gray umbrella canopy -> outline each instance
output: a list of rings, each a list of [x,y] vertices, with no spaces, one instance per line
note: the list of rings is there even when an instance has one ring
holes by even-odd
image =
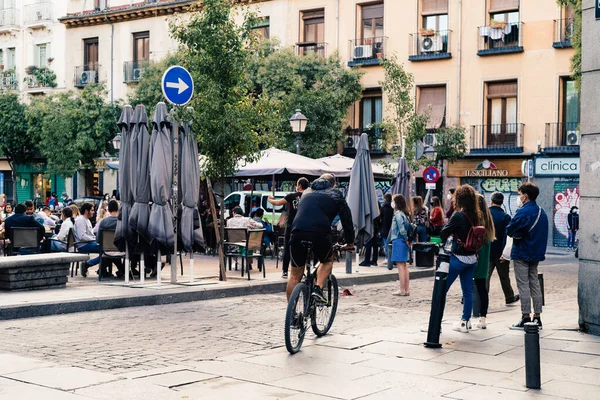
[[[191,131],[191,123],[183,123],[183,129],[180,136],[181,150],[180,163],[180,169],[181,199],[182,211],[179,231],[183,247],[186,252],[191,252],[195,241],[197,240],[204,244],[198,209],[199,193],[199,183],[200,175],[198,159],[198,148],[197,141]],[[196,230],[200,231],[195,234]],[[196,237],[199,233],[200,237]]]
[[[150,207],[149,203],[151,199],[149,151],[150,140],[150,136],[148,132],[148,119],[146,109],[143,105],[137,105],[134,114],[135,126],[130,140],[131,148],[131,167],[129,175],[134,202],[129,219],[129,223],[132,230],[136,235],[130,242],[134,247],[137,252],[147,251],[150,238],[148,230],[148,226],[150,217]]]
[[[405,198],[408,204],[410,193],[410,170],[407,161],[403,156],[400,160],[395,178],[395,182],[390,189],[390,193],[393,195],[398,194],[402,194]]]
[[[172,185],[173,159],[173,151],[171,137],[171,124],[168,120],[167,115],[167,109],[165,103],[162,102],[157,105],[152,122],[152,133],[150,147],[150,182],[153,206],[152,207],[148,229],[149,234],[152,239],[157,242],[162,252],[172,252],[174,245],[174,233],[173,216],[169,201],[171,197]]]
[[[362,246],[374,235],[374,221],[379,215],[379,206],[375,189],[375,184],[369,152],[368,137],[364,132],[361,136],[350,177],[347,199],[347,201],[352,213],[352,217],[357,239],[357,245]]]
[[[134,126],[133,117],[133,110],[131,106],[127,105],[123,108],[118,124],[120,129],[121,141],[121,148],[119,152],[119,164],[120,168],[119,179],[119,192],[121,204],[120,211],[115,234],[115,244],[124,251],[125,244],[131,235],[128,222],[133,201],[133,197],[131,191],[131,184],[129,175],[129,171],[131,167],[131,151],[130,140],[132,131]]]

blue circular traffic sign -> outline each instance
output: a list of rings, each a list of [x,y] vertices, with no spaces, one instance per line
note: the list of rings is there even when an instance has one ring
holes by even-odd
[[[438,181],[440,177],[440,172],[437,168],[433,166],[430,166],[425,169],[423,173],[423,177],[426,183],[434,183]]]
[[[167,101],[176,105],[185,105],[191,100],[194,90],[193,80],[190,73],[184,68],[180,66],[173,66],[168,68],[163,75],[161,85],[163,94]]]

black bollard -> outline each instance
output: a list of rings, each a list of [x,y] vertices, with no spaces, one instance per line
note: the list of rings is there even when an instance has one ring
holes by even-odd
[[[539,327],[537,323],[533,322],[525,323],[524,330],[525,330],[524,341],[525,361],[526,383],[526,387],[532,389],[541,389],[540,349],[539,338]]]
[[[427,340],[424,344],[425,347],[434,348],[438,348],[442,347],[439,340],[446,299],[446,288],[450,256],[447,254],[440,252],[437,262],[437,269],[435,276],[432,298],[430,316],[428,328]]]
[[[538,280],[540,285],[540,289],[542,296],[542,305],[545,306],[545,301],[544,284],[544,280],[543,273],[538,273]]]

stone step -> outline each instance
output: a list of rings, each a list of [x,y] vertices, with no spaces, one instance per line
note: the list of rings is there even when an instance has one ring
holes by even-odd
[[[25,280],[18,281],[14,282],[6,282],[0,281],[0,289],[8,290],[29,289],[35,288],[36,289],[42,288],[57,287],[64,287],[68,280],[67,276],[60,277],[56,277],[43,279]]]

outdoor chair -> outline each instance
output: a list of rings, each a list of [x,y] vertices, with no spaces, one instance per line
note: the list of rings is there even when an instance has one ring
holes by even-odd
[[[50,242],[49,248],[52,249],[52,242],[56,242],[64,245],[67,253],[75,253],[75,250],[73,228],[71,228],[68,232],[66,241],[61,241],[57,239],[48,239]],[[71,277],[77,274],[77,270],[79,269],[80,262],[71,263]]]
[[[276,269],[278,269],[279,259],[282,258],[285,251],[285,235],[281,235],[277,237],[277,240],[275,244],[276,260]]]
[[[40,228],[34,227],[13,227],[10,235],[11,241],[10,247],[11,255],[32,254],[40,253],[43,234],[40,230]]]
[[[245,257],[257,260],[257,265],[260,270],[262,267],[263,278],[266,278],[266,269],[264,263],[264,254],[263,237],[265,232],[264,228],[260,230],[247,230],[246,243],[246,255]],[[248,280],[250,280],[250,272],[249,265],[250,264],[246,263],[246,269]],[[242,278],[244,275],[244,269],[242,264]]]
[[[225,240],[224,244],[225,248],[225,256],[228,261],[229,270],[233,269],[232,268],[232,258],[236,257],[235,269],[237,272],[237,257],[240,256],[239,248],[246,246],[247,234],[247,228],[225,228]],[[244,265],[244,261],[242,257],[242,269]]]
[[[104,229],[100,231],[101,235],[100,247],[101,253],[100,268],[100,272],[102,269],[103,261],[106,260],[111,261],[110,267],[108,271],[112,274],[112,260],[121,260],[125,263],[125,252],[120,252],[116,245],[114,243],[115,234],[115,230],[110,230]],[[101,281],[102,279],[102,273],[98,273],[98,280]],[[133,274],[130,268],[131,277],[133,280]],[[114,254],[112,255],[106,254],[110,252]]]

